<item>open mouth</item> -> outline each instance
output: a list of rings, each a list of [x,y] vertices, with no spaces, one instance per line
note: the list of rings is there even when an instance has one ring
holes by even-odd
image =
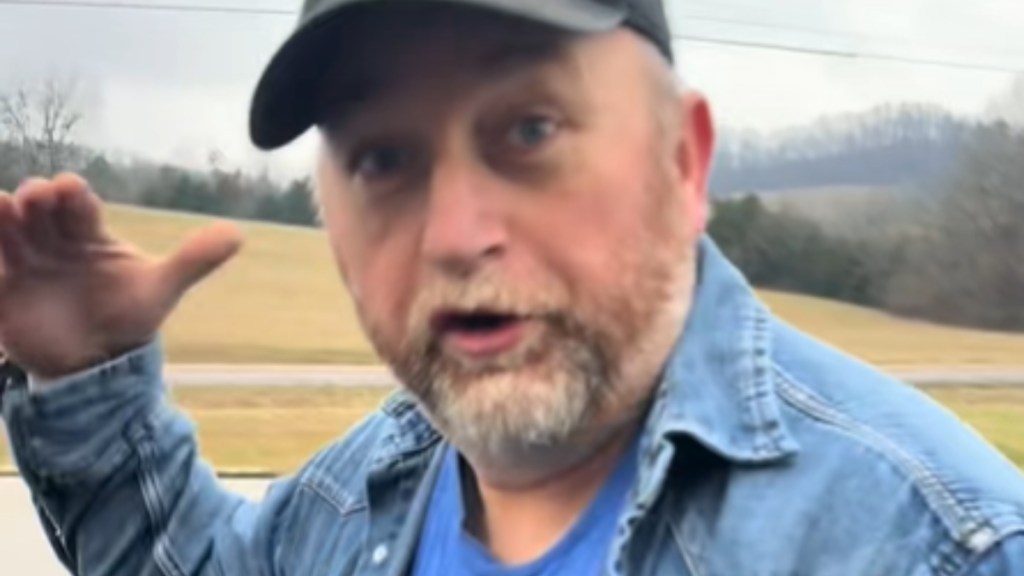
[[[519,320],[516,315],[487,311],[474,311],[472,312],[448,312],[436,315],[434,323],[434,330],[441,333],[452,331],[460,331],[478,333],[499,330]]]
[[[523,330],[528,318],[523,316],[488,310],[475,310],[473,311],[447,311],[434,315],[432,322],[432,328],[446,346],[450,346],[458,352],[473,356],[484,356],[497,354],[513,348],[522,338]]]

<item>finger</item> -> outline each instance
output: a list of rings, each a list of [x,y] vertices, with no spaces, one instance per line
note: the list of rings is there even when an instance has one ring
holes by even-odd
[[[241,246],[241,235],[236,226],[230,223],[224,222],[209,226],[194,233],[184,241],[178,251],[161,264],[162,279],[170,290],[174,298],[181,296],[192,286],[216,270],[237,253]]]
[[[57,200],[56,220],[57,232],[61,240],[76,244],[105,240],[105,235],[102,226],[101,200],[91,189],[85,180],[75,174],[63,173],[54,178],[53,184],[56,190]]]
[[[41,254],[54,254],[58,248],[59,238],[56,227],[55,214],[57,199],[52,181],[39,178],[32,178],[22,183],[15,194],[15,200],[20,204],[23,223],[24,234],[34,252]]]
[[[5,192],[0,194],[0,256],[4,263],[5,273],[9,274],[25,266],[28,259],[28,247],[23,232],[22,220],[19,208],[11,195]]]

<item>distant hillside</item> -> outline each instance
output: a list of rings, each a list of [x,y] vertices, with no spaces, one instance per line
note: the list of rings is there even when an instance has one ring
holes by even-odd
[[[711,185],[712,194],[720,196],[780,190],[849,187],[889,188],[922,185],[941,177],[974,127],[970,121],[956,117],[940,108],[932,106],[903,104],[883,106],[861,113],[823,118],[806,126],[765,134],[725,129],[721,135]]]

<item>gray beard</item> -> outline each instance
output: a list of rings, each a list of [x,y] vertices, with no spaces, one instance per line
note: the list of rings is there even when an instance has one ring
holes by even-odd
[[[396,369],[408,387],[416,394],[425,412],[442,434],[472,461],[484,463],[493,468],[549,468],[553,461],[563,461],[568,448],[578,446],[580,438],[591,435],[594,421],[608,403],[617,377],[611,367],[616,365],[600,339],[573,322],[558,317],[547,319],[545,336],[521,353],[496,363],[468,364],[445,354],[436,341],[425,342],[420,354],[409,355],[411,362]]]

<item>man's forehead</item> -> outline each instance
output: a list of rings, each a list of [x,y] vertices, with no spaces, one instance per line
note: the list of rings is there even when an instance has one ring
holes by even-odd
[[[503,16],[482,17],[476,14],[474,19],[480,26],[459,26],[470,22],[461,22],[457,17],[441,18],[436,16],[418,26],[414,34],[396,35],[391,33],[365,34],[351,41],[360,42],[357,46],[349,45],[344,52],[362,54],[360,60],[338,62],[328,74],[320,105],[321,114],[333,120],[344,111],[382,98],[395,91],[409,88],[409,84],[426,83],[435,78],[469,77],[482,82],[495,81],[527,69],[556,65],[565,61],[573,38],[570,34],[542,26]],[[404,22],[381,20],[380,26],[403,26]]]

